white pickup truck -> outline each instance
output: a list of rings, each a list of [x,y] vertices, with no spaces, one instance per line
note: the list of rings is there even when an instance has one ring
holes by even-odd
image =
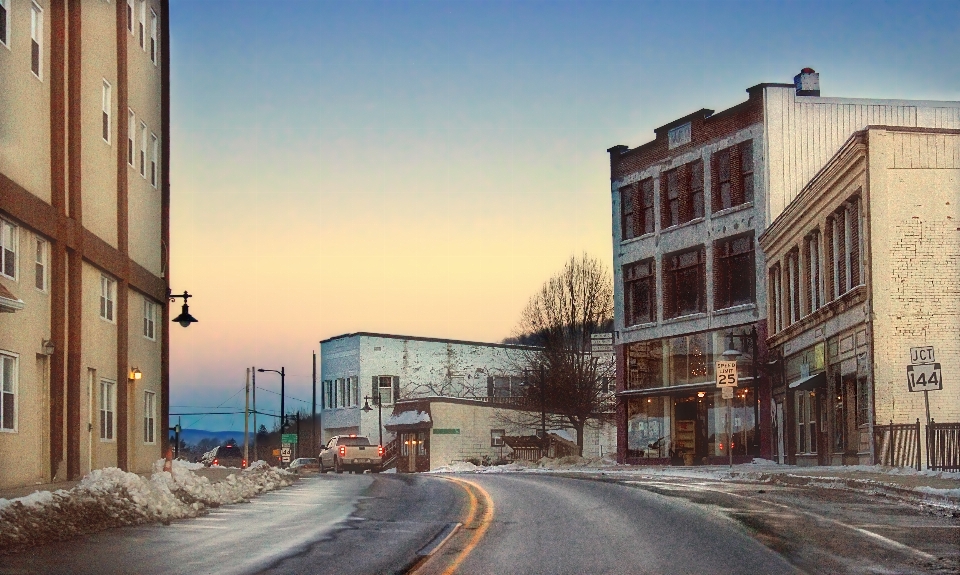
[[[330,439],[319,455],[320,473],[325,473],[332,469],[337,473],[341,473],[346,470],[356,473],[362,473],[368,469],[375,473],[379,472],[384,451],[382,446],[372,444],[366,436],[347,435],[340,435]]]

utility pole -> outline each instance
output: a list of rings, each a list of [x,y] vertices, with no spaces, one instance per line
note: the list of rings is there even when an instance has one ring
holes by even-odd
[[[545,388],[546,386],[545,371],[544,363],[540,363],[540,392],[541,414],[541,424],[542,442],[544,453],[548,450],[549,445],[545,428]],[[541,455],[545,456],[546,452]]]
[[[250,369],[246,368],[245,387],[244,435],[244,461],[249,463],[249,417],[250,395]]]
[[[313,386],[312,393],[311,429],[311,448],[310,455],[316,455],[317,451],[315,441],[316,443],[316,387],[317,383],[316,362],[316,352],[312,352],[313,362],[312,382]]]
[[[256,395],[256,371],[255,366],[250,368],[252,376],[253,410],[253,420],[254,434],[253,445],[254,455],[259,461],[259,453],[257,443],[257,437],[258,433],[257,420]]]

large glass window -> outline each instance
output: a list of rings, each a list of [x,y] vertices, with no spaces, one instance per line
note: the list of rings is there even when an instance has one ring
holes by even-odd
[[[666,272],[664,276],[665,305],[664,314],[668,318],[706,311],[705,258],[705,249],[701,246],[690,250],[672,255],[665,258]]]
[[[661,202],[663,215],[663,227],[675,226],[681,224],[680,207],[680,184],[679,169],[675,169],[665,173],[661,178],[661,186],[665,188],[664,201]]]
[[[755,270],[754,239],[752,234],[717,242],[714,253],[715,257],[715,307],[719,309],[755,302]]]
[[[641,220],[639,227],[640,234],[654,233],[654,185],[651,177],[639,183],[640,193],[640,207],[642,211],[640,212]]]
[[[713,366],[712,338],[709,333],[699,333],[668,339],[669,375],[670,385],[677,385],[706,382],[712,378]]]
[[[688,207],[686,220],[700,218],[704,217],[704,184],[703,161],[698,160],[687,165],[687,172]]]
[[[653,258],[643,261],[623,266],[625,319],[627,325],[634,325],[656,321],[656,290],[654,270],[655,266]]]
[[[670,399],[662,397],[647,397],[643,398],[630,398],[627,402],[627,429],[628,457],[668,457],[670,447],[669,418],[665,415],[670,412],[664,408]]]
[[[659,340],[629,343],[625,346],[626,366],[626,389],[639,389],[660,387],[664,385],[663,368],[663,342]]]
[[[815,399],[815,394],[812,392],[804,392],[796,394],[797,453],[817,453],[816,442]]]
[[[17,358],[11,355],[0,353],[0,430],[12,431],[16,429],[17,409]]]
[[[621,224],[622,240],[627,240],[638,236],[635,229],[634,206],[635,185],[631,185],[620,188]]]

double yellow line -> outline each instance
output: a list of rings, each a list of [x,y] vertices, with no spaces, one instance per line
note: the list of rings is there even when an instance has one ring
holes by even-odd
[[[436,556],[433,561],[420,566],[414,573],[442,573],[442,575],[453,575],[468,556],[479,543],[492,523],[494,512],[494,504],[492,498],[484,489],[474,482],[454,477],[444,477],[444,479],[457,483],[467,493],[469,504],[467,516],[463,522],[464,536],[466,540],[462,548],[450,560],[445,556]],[[449,561],[444,569],[439,563]]]

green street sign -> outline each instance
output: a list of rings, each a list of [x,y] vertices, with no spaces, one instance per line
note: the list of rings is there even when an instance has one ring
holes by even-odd
[[[297,434],[282,434],[281,443],[290,444],[298,444],[297,438]]]

